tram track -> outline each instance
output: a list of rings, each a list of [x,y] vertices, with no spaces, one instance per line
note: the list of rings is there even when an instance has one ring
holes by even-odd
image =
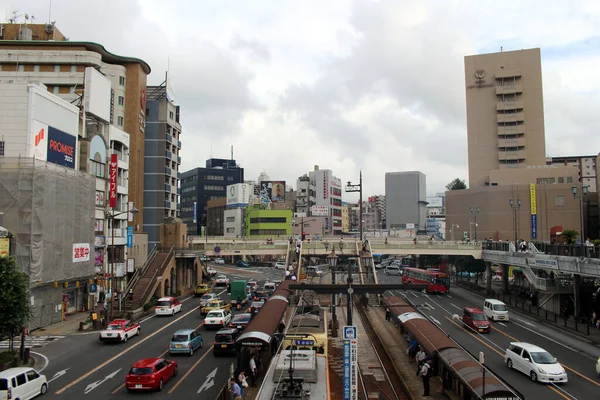
[[[391,400],[406,400],[410,398],[403,386],[402,378],[397,376],[392,362],[378,338],[366,315],[356,301],[353,308],[355,321],[353,322],[356,326],[358,321],[362,326],[369,339],[369,343],[365,343],[363,338],[358,347],[368,346],[369,351],[376,356],[370,360],[368,364],[359,361],[358,380],[358,398],[361,400],[378,399]],[[337,313],[340,318],[340,325],[344,325],[346,321],[345,315],[346,307],[336,307]]]

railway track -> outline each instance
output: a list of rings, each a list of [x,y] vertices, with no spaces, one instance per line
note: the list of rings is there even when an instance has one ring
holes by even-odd
[[[369,353],[369,357],[368,362],[359,361],[358,383],[358,396],[360,400],[380,399],[385,400],[407,400],[409,398],[405,391],[401,377],[396,376],[393,364],[376,335],[362,308],[356,304],[353,309],[354,313],[354,324],[362,327],[368,338],[368,343],[365,343],[364,336],[360,338],[359,347],[365,349],[365,353]],[[346,323],[345,312],[346,314],[346,307],[337,307],[337,314],[340,321],[340,327]]]

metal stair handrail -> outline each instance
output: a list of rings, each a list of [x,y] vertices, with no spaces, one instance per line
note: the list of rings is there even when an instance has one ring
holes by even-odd
[[[140,277],[144,275],[150,265],[156,256],[158,247],[155,245],[146,260],[144,264],[141,268],[134,270],[132,277],[127,284],[125,289],[124,294],[128,294],[130,290],[136,286],[139,281]],[[121,305],[123,301],[126,296],[120,296],[119,301]]]
[[[174,253],[175,246],[171,246],[171,247],[166,257],[160,267],[156,269],[149,283],[140,299],[145,303],[148,296],[148,291],[153,288],[156,282],[158,274],[162,275],[164,271],[165,266],[169,263]]]

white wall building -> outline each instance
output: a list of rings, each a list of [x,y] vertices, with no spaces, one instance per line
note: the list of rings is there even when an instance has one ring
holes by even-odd
[[[337,235],[342,235],[342,187],[341,180],[333,175],[332,171],[328,169],[320,169],[317,165],[312,172],[297,179],[296,212],[311,216],[312,214],[311,210],[313,205],[329,207],[325,222],[324,234]]]

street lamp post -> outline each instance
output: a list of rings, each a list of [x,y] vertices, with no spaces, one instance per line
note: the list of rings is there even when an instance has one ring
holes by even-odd
[[[578,186],[572,186],[572,191],[574,199],[579,198],[580,204],[580,222],[580,247],[582,247],[584,242],[584,227],[583,206],[583,201],[585,197],[587,197],[589,186],[584,184],[582,187],[581,193],[578,193]]]
[[[111,220],[111,270],[111,285],[111,299],[110,316],[109,320],[112,321],[114,314],[115,285],[115,249],[116,249],[114,241],[115,235],[115,217],[121,215],[130,213],[135,214],[139,211],[135,208],[124,212],[116,213],[114,212],[115,208],[112,208],[112,213],[108,213],[104,214]]]
[[[470,207],[470,211],[472,215],[473,213],[474,219],[475,231],[474,238],[475,243],[477,240],[477,215],[478,215],[480,211],[480,207],[478,206],[474,207]]]
[[[360,171],[359,180],[359,185],[354,185],[348,180],[347,185],[345,191],[348,192],[359,192],[359,226],[360,240],[363,241],[363,222],[362,220],[363,216],[363,212],[362,189],[362,171]]]
[[[457,224],[452,223],[451,228],[451,239],[453,243],[455,240],[454,231],[455,233],[455,228],[459,228],[459,225]]]
[[[336,284],[335,277],[336,276],[335,271],[339,257],[335,253],[335,246],[333,246],[331,253],[327,256],[327,260],[330,267],[331,272],[332,284]],[[334,326],[337,322],[337,318],[335,309],[336,307],[336,294],[331,294],[331,306],[332,320],[333,322],[332,327],[332,331]]]
[[[478,224],[476,222],[470,221],[469,232],[469,238],[473,238],[472,231],[472,227],[475,226],[475,238],[476,238],[476,231]],[[477,241],[476,240],[476,239],[473,240]]]
[[[518,246],[518,242],[519,224],[519,219],[518,212],[522,204],[522,200],[518,196],[516,200],[516,201],[512,198],[509,199],[509,203],[511,208],[513,212],[513,224],[514,230],[515,250]]]

